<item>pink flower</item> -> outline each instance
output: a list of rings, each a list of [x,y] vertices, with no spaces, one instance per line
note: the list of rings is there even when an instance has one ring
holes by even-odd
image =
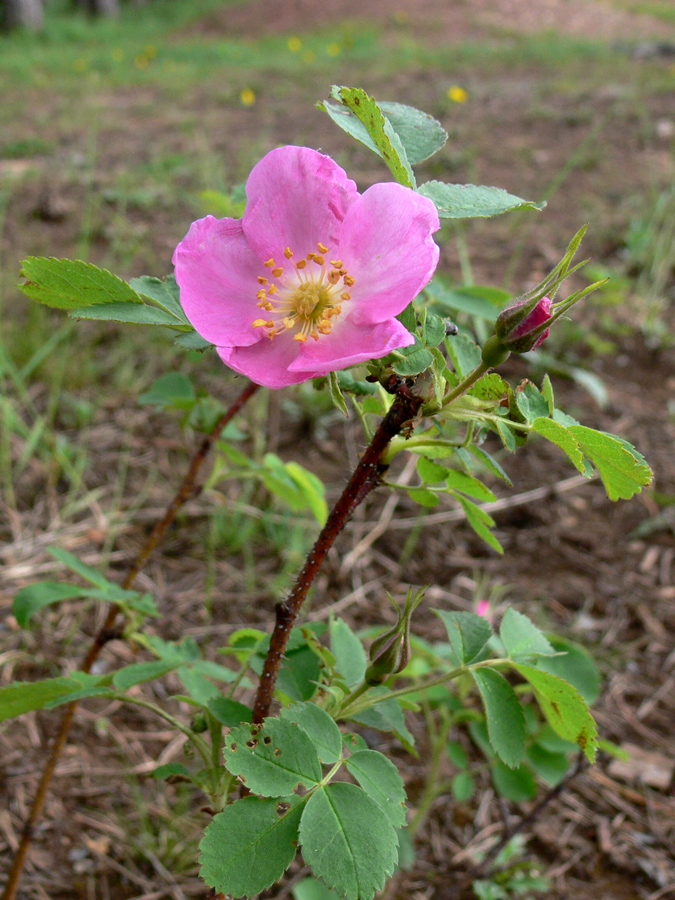
[[[173,260],[184,312],[199,334],[215,345],[225,364],[264,386],[279,388],[386,355],[393,350],[414,343],[414,338],[395,318],[429,281],[436,267],[439,251],[431,236],[440,226],[434,203],[410,189],[394,183],[379,183],[359,195],[355,185],[332,159],[308,148],[286,146],[268,153],[252,170],[246,185],[247,205],[242,220],[206,218],[196,221],[176,249]]]
[[[522,353],[536,349],[549,336],[550,328],[545,326],[552,318],[551,310],[552,302],[546,295],[541,297],[522,300],[513,304],[502,311],[495,322],[495,331],[502,345],[511,351]]]

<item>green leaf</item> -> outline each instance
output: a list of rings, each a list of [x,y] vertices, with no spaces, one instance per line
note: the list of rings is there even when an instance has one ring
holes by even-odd
[[[304,860],[326,884],[348,900],[371,900],[375,892],[382,889],[386,878],[392,874],[396,866],[398,838],[395,830],[383,814],[381,808],[365,791],[353,784],[341,782],[330,784],[316,791],[308,800],[300,824],[300,843]]]
[[[449,488],[460,491],[480,501],[489,502],[496,500],[495,494],[489,488],[476,478],[463,472],[456,470],[450,470],[446,482]]]
[[[196,331],[181,333],[174,339],[174,344],[186,350],[204,351],[213,347],[213,344],[200,336]]]
[[[212,715],[220,722],[229,728],[233,728],[243,723],[250,723],[252,716],[252,709],[239,702],[227,697],[220,696],[210,699],[207,704],[207,708]]]
[[[189,697],[202,707],[207,708],[210,701],[220,695],[219,689],[206,677],[186,666],[182,665],[177,670],[178,676],[186,691]]]
[[[339,900],[340,895],[327,887],[318,879],[311,877],[306,877],[292,887],[293,900]]]
[[[456,373],[461,378],[463,378],[476,368],[481,362],[481,348],[470,338],[466,335],[459,333],[459,334],[451,336],[446,339],[446,345],[451,362]]]
[[[15,596],[12,607],[12,612],[21,628],[26,628],[31,617],[39,610],[61,601],[88,596],[91,590],[77,586],[45,581],[47,582],[37,582],[20,589]]]
[[[70,312],[71,317],[79,319],[113,321],[125,324],[148,325],[157,325],[175,327],[182,327],[175,317],[162,309],[136,302],[109,302],[104,305],[90,306],[75,309]]]
[[[313,473],[294,461],[290,461],[284,465],[287,471],[299,489],[306,505],[311,511],[321,526],[325,524],[328,514],[328,509],[325,497],[325,488],[323,482]]]
[[[497,460],[484,450],[476,445],[471,445],[468,449],[471,454],[489,471],[497,477],[504,481],[508,486],[512,486],[512,481]]]
[[[280,879],[296,855],[299,825],[303,804],[295,799],[288,802],[254,797],[248,797],[235,801],[212,819],[205,831],[200,846],[201,878],[218,893],[250,897],[264,890]]]
[[[563,450],[581,474],[588,475],[583,455],[579,443],[566,427],[562,424],[549,418],[536,418],[531,424],[531,430],[555,444]]]
[[[490,529],[494,527],[495,523],[491,516],[480,507],[466,498],[458,494],[455,494],[467,517],[467,521],[474,530],[485,542],[499,553],[503,553],[503,549],[501,545]]]
[[[164,408],[191,409],[196,401],[196,394],[191,380],[181,372],[169,372],[159,377],[149,389],[138,397],[139,404],[144,405],[151,404]]]
[[[25,284],[20,285],[20,289],[31,298],[48,306],[69,310],[74,310],[98,304],[125,303],[142,304],[142,298],[126,282],[109,272],[85,261],[39,257],[28,257],[22,261],[21,276],[28,280]]]
[[[153,660],[129,665],[116,671],[113,675],[112,680],[114,685],[117,689],[125,691],[131,687],[160,677],[177,668],[178,663],[164,660]]]
[[[429,508],[433,508],[439,505],[439,500],[438,494],[423,488],[417,488],[409,490],[408,494],[409,498],[420,505]]]
[[[473,613],[463,612],[448,612],[441,610],[433,610],[442,620],[448,633],[449,641],[452,652],[451,661],[454,666],[466,665],[476,658],[492,635],[492,628],[486,619]]]
[[[151,776],[156,779],[162,779],[174,776],[184,776],[189,777],[189,770],[182,764],[173,762],[159,766],[151,773]]]
[[[527,749],[527,758],[529,763],[539,777],[546,781],[549,785],[554,786],[562,780],[570,767],[570,761],[568,756],[564,753],[558,753],[552,752],[536,743]]]
[[[423,482],[430,484],[438,484],[443,483],[450,474],[451,470],[424,457],[419,457],[416,464],[418,473]]]
[[[422,339],[425,346],[429,348],[435,348],[443,341],[446,335],[445,324],[444,319],[425,308],[424,313],[422,332]]]
[[[368,663],[365,650],[360,640],[343,619],[332,618],[329,625],[330,639],[330,648],[336,660],[337,669],[349,686],[362,682]]]
[[[334,406],[347,418],[349,418],[349,411],[343,394],[340,386],[340,382],[336,372],[330,372],[328,375],[328,383],[329,393]]]
[[[596,664],[586,651],[577,644],[557,636],[551,636],[550,642],[555,652],[562,655],[547,658],[541,657],[537,662],[537,667],[549,672],[568,682],[574,686],[584,698],[589,705],[594,704],[599,695],[600,687],[600,677]]]
[[[527,201],[515,196],[500,188],[465,184],[449,184],[436,181],[430,181],[420,186],[417,192],[433,201],[441,218],[449,218],[488,217],[519,209],[542,210],[546,204]]]
[[[514,690],[506,679],[494,669],[484,668],[480,669],[472,669],[471,673],[480,691],[485,710],[490,742],[495,752],[506,765],[513,768],[519,765],[525,754],[525,721],[522,709]]]
[[[300,726],[286,719],[269,717],[261,726],[241,726],[230,731],[224,743],[225,765],[230,772],[238,777],[252,792],[266,796],[290,795],[299,784],[309,787],[315,786],[321,779],[322,773],[318,754],[309,736]]]
[[[309,700],[316,691],[321,672],[320,661],[317,654],[305,643],[301,648],[291,651],[287,650],[277,680],[277,688],[293,700]]]
[[[342,738],[338,727],[334,720],[325,710],[313,703],[297,703],[289,707],[281,710],[280,716],[298,724],[308,735],[312,741],[322,762],[326,764],[332,764],[338,761],[341,755],[342,745]]]
[[[515,803],[525,802],[535,796],[537,792],[536,782],[530,770],[524,765],[514,768],[510,768],[497,760],[490,769],[490,773],[494,786],[499,794]]]
[[[375,705],[349,717],[351,720],[383,732],[394,733],[408,750],[414,753],[414,735],[406,728],[404,712],[396,699],[384,699]],[[379,691],[386,696],[388,692],[386,688]],[[377,695],[377,690],[372,690],[370,696]]]
[[[44,708],[49,705],[82,689],[89,686],[85,673],[74,673],[74,675],[41,680],[34,682],[14,682],[0,689],[0,722],[10,718],[22,715],[27,712]]]
[[[532,666],[517,663],[513,666],[531,685],[542,710],[552,728],[560,737],[578,744],[592,764],[594,760],[597,744],[597,729],[586,702],[577,689],[564,680]]]
[[[464,802],[471,798],[474,791],[475,785],[473,777],[467,772],[460,772],[452,779],[451,786],[451,790],[454,797],[457,802]]]
[[[417,345],[413,345],[396,350],[393,355],[394,358],[391,364],[395,373],[402,377],[411,377],[420,374],[428,369],[432,364],[434,359],[432,353],[427,349],[421,346],[418,341]]]
[[[651,483],[653,476],[651,469],[635,455],[635,449],[617,437],[579,425],[567,428],[571,435],[575,438],[584,454],[590,459],[598,471],[605,487],[608,496],[610,500],[629,499]]]
[[[132,288],[140,294],[153,300],[167,312],[172,314],[181,324],[190,325],[180,303],[180,290],[173,273],[164,280],[150,276],[143,276],[131,279],[129,283]]]
[[[404,783],[395,765],[383,754],[373,750],[361,750],[352,754],[346,761],[346,766],[361,786],[378,804],[394,828],[402,827],[406,821],[406,795]]]
[[[438,121],[426,113],[415,108],[397,102],[385,101],[380,101],[379,106],[403,144],[410,165],[416,165],[428,159],[444,146],[448,138],[448,134]]]
[[[497,372],[490,372],[480,378],[468,391],[470,395],[486,401],[498,401],[512,393],[509,385]]]
[[[527,422],[531,422],[539,417],[547,417],[549,413],[549,408],[547,400],[532,382],[526,381],[523,386],[518,388],[515,393],[516,404]]]
[[[330,104],[325,104],[325,109],[337,124],[375,151],[383,159],[398,182],[408,187],[415,188],[416,182],[402,142],[390,122],[385,116],[376,101],[361,88],[355,88],[332,86],[331,96],[345,106],[364,126],[370,141],[364,142],[358,131],[346,126],[345,120],[339,120],[331,114]]]
[[[493,322],[499,312],[511,298],[511,294],[503,290],[486,286],[458,287],[445,285],[437,276],[430,283],[425,289],[425,293],[431,298],[434,308],[440,307],[442,311],[449,313],[463,312]]]
[[[554,394],[552,384],[548,373],[546,373],[543,378],[541,391],[547,403],[549,416],[553,416],[555,408]]]
[[[510,452],[515,452],[517,445],[513,432],[504,419],[497,419],[494,424],[497,431],[506,449]]]
[[[545,636],[531,621],[528,617],[509,607],[504,614],[500,630],[500,637],[509,656],[513,659],[521,659],[542,654],[549,655],[555,652],[553,648]]]
[[[109,588],[117,588],[118,586],[109,580],[96,569],[84,563],[76,556],[68,551],[54,547],[46,547],[48,553],[59,561],[86,580],[104,589]]]

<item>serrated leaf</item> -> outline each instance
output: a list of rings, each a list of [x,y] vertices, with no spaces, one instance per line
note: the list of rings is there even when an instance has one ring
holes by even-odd
[[[528,748],[527,753],[527,758],[529,763],[539,777],[546,781],[549,785],[554,786],[562,780],[570,767],[570,758],[564,753],[557,753],[549,751],[540,745],[536,743]]]
[[[410,165],[416,165],[428,159],[444,146],[448,138],[448,134],[439,122],[428,114],[413,107],[396,102],[380,101],[379,106],[403,144]]]
[[[305,503],[321,526],[325,524],[328,514],[328,508],[325,498],[325,488],[323,482],[313,473],[294,461],[290,461],[285,464],[286,470],[300,490]]]
[[[513,768],[520,764],[525,754],[525,721],[522,709],[514,690],[506,679],[493,668],[484,668],[480,669],[472,669],[471,673],[480,691],[485,710],[490,743],[495,752],[506,765]]]
[[[33,682],[15,682],[0,688],[0,722],[23,714],[27,712],[44,708],[60,700],[89,685],[85,673],[75,673],[71,676],[60,677]]]
[[[149,297],[169,313],[173,315],[181,324],[190,325],[180,303],[180,290],[173,273],[164,280],[150,276],[141,276],[130,280],[129,285],[141,295]]]
[[[549,655],[555,652],[553,648],[545,636],[531,621],[528,617],[510,607],[506,610],[501,624],[500,637],[509,656],[515,660],[542,654]]]
[[[12,612],[21,628],[26,628],[31,617],[39,610],[61,601],[89,596],[90,589],[77,586],[45,581],[47,582],[37,582],[20,589],[15,596],[12,607]]]
[[[546,719],[557,734],[564,739],[577,743],[592,764],[594,760],[597,744],[597,728],[586,702],[575,687],[558,677],[533,666],[517,663],[513,666],[531,685]]]
[[[264,890],[280,879],[296,855],[296,845],[303,804],[299,802],[280,803],[279,799],[265,799],[254,797],[248,797],[235,801],[212,819],[205,831],[200,846],[201,878],[218,893],[250,897]]]
[[[595,703],[599,695],[600,687],[600,674],[594,661],[583,648],[572,642],[557,636],[551,636],[550,642],[555,652],[561,654],[553,657],[542,657],[536,662],[537,667],[549,672],[570,683],[578,690],[589,705]]]
[[[343,619],[332,618],[329,625],[330,641],[330,648],[336,660],[337,669],[349,686],[362,682],[368,663],[365,650],[360,640]]]
[[[472,339],[461,333],[451,336],[446,339],[446,347],[455,372],[460,378],[464,377],[476,368],[481,363],[481,349]]]
[[[439,499],[438,494],[431,491],[425,488],[415,488],[408,491],[408,495],[411,500],[426,508],[434,508],[439,505]]]
[[[450,470],[446,480],[446,483],[449,488],[460,491],[480,501],[489,502],[496,500],[494,493],[485,485],[480,481],[474,477],[458,470]]]
[[[425,316],[422,331],[422,340],[426,348],[435,348],[443,341],[446,335],[445,324],[444,320],[439,316],[425,309]]]
[[[386,878],[392,874],[396,866],[398,838],[395,830],[383,815],[380,807],[365,791],[353,784],[338,782],[317,790],[309,799],[303,812],[300,825],[300,843],[304,860],[326,884],[348,900],[370,900],[384,885]]]
[[[369,749],[355,752],[346,760],[345,765],[361,786],[378,804],[394,828],[404,826],[406,819],[406,795],[404,783],[395,765],[381,753]]]
[[[500,437],[505,448],[510,452],[515,452],[517,445],[513,432],[506,422],[501,419],[496,419],[494,425]]]
[[[289,707],[281,710],[280,716],[299,725],[308,735],[312,741],[322,762],[326,764],[333,764],[341,757],[342,739],[338,726],[334,720],[325,710],[313,703],[296,703]]]
[[[389,732],[395,734],[407,749],[414,754],[415,739],[411,732],[407,729],[403,710],[397,699],[384,699],[371,707],[349,717],[351,720],[383,732]],[[386,688],[379,691],[386,696],[388,692]],[[377,695],[377,688],[369,696]]]
[[[277,689],[287,695],[290,699],[298,701],[309,700],[316,691],[321,672],[320,661],[318,657],[306,643],[303,647],[293,651],[287,651],[277,679]]]
[[[549,409],[547,400],[532,382],[528,381],[514,393],[515,395],[516,403],[520,411],[525,418],[527,422],[531,422],[539,417],[547,417],[549,413]]]
[[[241,726],[231,730],[224,742],[225,765],[230,772],[238,777],[251,792],[267,796],[290,795],[299,784],[309,787],[315,786],[321,779],[322,773],[318,754],[310,738],[300,726],[286,719],[269,717],[261,726]]]
[[[401,348],[395,352],[395,358],[391,364],[392,368],[396,374],[402,377],[411,377],[420,374],[430,368],[433,362],[433,355],[429,350],[421,346],[411,346],[411,348]]]
[[[486,401],[497,401],[504,397],[509,396],[511,392],[510,386],[497,372],[490,372],[480,378],[468,391],[470,395]]]
[[[196,331],[190,331],[178,335],[174,340],[174,344],[186,350],[204,351],[213,348],[214,344],[201,337]]]
[[[27,283],[20,285],[20,289],[31,298],[48,306],[68,310],[74,310],[99,304],[109,304],[113,302],[128,302],[138,305],[142,305],[142,299],[127,283],[117,276],[90,263],[84,261],[41,257],[28,257],[22,261],[21,275],[27,279]]]
[[[364,126],[378,155],[382,157],[397,181],[403,185],[414,189],[417,184],[401,140],[375,100],[362,89],[345,87],[333,86],[331,96],[343,104]],[[346,126],[334,119],[342,128]],[[362,139],[350,131],[358,140]]]
[[[441,610],[433,610],[442,620],[447,630],[452,653],[451,661],[455,666],[466,665],[476,658],[492,635],[492,628],[486,619],[473,613],[463,612],[448,612]]]
[[[178,676],[188,695],[197,705],[207,708],[210,701],[216,697],[220,696],[220,692],[216,686],[206,677],[186,666],[182,665],[177,668]]]
[[[629,499],[651,483],[653,474],[649,466],[638,458],[627,443],[616,437],[579,425],[569,426],[568,430],[576,440],[584,454],[589,458],[597,470],[604,485],[610,500]]]
[[[156,325],[174,327],[183,327],[173,315],[157,307],[135,302],[119,302],[115,301],[102,305],[90,306],[74,309],[69,314],[74,318],[79,319],[112,321],[125,324],[148,325]]]
[[[481,448],[475,445],[471,445],[468,449],[471,454],[486,468],[493,474],[505,482],[508,486],[512,486],[512,482],[508,475],[495,458],[490,454]]]
[[[437,181],[430,181],[420,186],[417,192],[433,201],[441,218],[451,218],[490,217],[514,210],[523,209],[542,210],[546,204],[524,200],[500,188],[465,184],[450,184]]]
[[[531,424],[531,430],[555,444],[564,451],[580,473],[586,475],[587,473],[583,455],[579,443],[576,439],[564,425],[550,418],[536,418]]]

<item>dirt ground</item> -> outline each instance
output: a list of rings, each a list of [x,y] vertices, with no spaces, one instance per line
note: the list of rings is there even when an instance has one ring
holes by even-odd
[[[375,497],[359,511],[317,586],[359,627],[388,614],[382,590],[399,593],[401,584],[431,584],[429,605],[472,610],[482,578],[506,587],[496,606],[511,602],[543,624],[588,646],[603,671],[602,695],[594,711],[603,736],[631,750],[627,764],[606,757],[574,778],[524,829],[528,851],[551,882],[551,900],[593,895],[598,900],[661,900],[675,895],[675,519],[670,513],[675,490],[673,397],[675,352],[666,342],[651,348],[639,333],[618,331],[613,351],[597,357],[592,372],[604,382],[609,400],[602,409],[578,383],[555,379],[560,404],[587,424],[627,436],[644,454],[656,472],[655,491],[613,505],[597,482],[580,480],[555,450],[537,441],[506,463],[515,486],[495,515],[503,558],[480,543],[448,505],[429,515],[423,539],[411,544],[416,507],[400,499],[387,531],[366,549],[360,542],[381,517],[385,500]],[[529,231],[515,276],[525,282],[543,273],[583,221],[592,222],[586,249],[598,262],[617,263],[634,198],[673,180],[673,91],[647,97],[641,119],[622,109],[623,84],[592,84],[581,104],[576,93],[539,97],[536,68],[523,65],[511,75],[473,75],[462,116],[439,103],[427,71],[410,72],[378,92],[437,114],[452,133],[449,148],[440,155],[446,179],[491,183],[536,200],[575,153],[584,156]],[[169,796],[144,778],[158,763],[180,758],[182,743],[147,716],[116,704],[82,707],[39,826],[19,897],[44,900],[207,897],[192,865],[195,835],[203,824],[198,802],[174,788]],[[675,42],[675,27],[592,0],[473,0],[469,2],[374,0],[257,0],[204,19],[194,34],[249,37],[264,33],[290,35],[345,19],[380,24],[392,37],[402,30],[429,46],[547,28],[579,38],[591,34],[616,46]],[[101,501],[61,528],[58,485],[44,486],[44,471],[27,471],[19,504],[25,518],[2,527],[2,595],[5,680],[52,671],[59,654],[77,659],[101,617],[83,623],[66,607],[25,638],[6,614],[15,588],[52,572],[42,547],[54,542],[97,562],[110,521]],[[209,501],[199,497],[186,507],[185,528],[173,532],[137,582],[170,611],[164,626],[167,636],[215,640],[242,625],[270,626],[272,601],[263,583],[246,585],[241,558],[218,559],[211,574],[213,619],[205,619],[202,600],[207,587],[202,547]],[[150,500],[133,522],[122,527],[110,561],[121,572],[170,496],[188,449],[174,422],[151,417],[131,399],[109,407],[81,436],[99,464],[86,475],[90,487],[110,499],[120,451],[129,453],[128,504],[144,490]],[[391,900],[464,900],[476,853],[533,808],[499,802],[486,782],[480,804],[438,801],[420,835],[416,862],[392,886]],[[237,161],[229,135],[244,143],[264,124],[264,140],[331,147],[362,186],[382,175],[369,155],[341,140],[327,122],[292,108],[280,110],[262,92],[254,110],[221,110],[213,147],[236,169]],[[58,712],[28,716],[0,735],[1,779],[10,802],[0,810],[0,871],[10,856],[33,796],[47,739],[59,718]],[[72,253],[74,224],[67,211],[77,192],[57,179],[29,187],[10,217],[3,258],[18,258],[42,244],[54,255]],[[267,417],[270,448],[284,456],[296,455],[326,478],[335,497],[344,476],[344,438],[353,457],[358,451],[351,425],[310,432],[301,416],[284,426],[274,398]],[[154,98],[120,92],[101,99],[100,169],[111,172],[125,155],[143,155],[142,111]],[[505,220],[478,224],[469,239],[476,282],[499,284],[522,235]],[[187,224],[179,221],[153,235],[153,253],[167,259]],[[41,203],[46,189],[49,203],[64,204],[64,216],[31,218],[31,247],[21,225]],[[404,770],[413,807],[423,764],[407,757]],[[120,641],[107,649],[109,662],[133,662],[135,651]],[[447,241],[440,264],[448,273],[459,274],[454,241]],[[454,151],[468,133],[480,152],[469,158]],[[525,363],[516,359],[505,374],[513,381],[530,373]],[[212,117],[206,88],[188,102]],[[437,636],[434,616],[420,619],[422,635]],[[589,351],[584,346],[567,356],[572,363]],[[378,748],[404,757],[391,741]],[[123,124],[116,119],[121,106],[130,112]],[[553,486],[533,497],[527,493],[544,484]],[[155,482],[147,484],[148,465],[155,469]],[[666,325],[673,326],[672,308],[665,309]],[[144,271],[142,252],[133,264]],[[175,861],[170,874],[161,860]]]

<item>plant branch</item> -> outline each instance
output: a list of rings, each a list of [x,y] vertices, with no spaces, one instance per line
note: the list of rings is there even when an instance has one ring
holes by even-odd
[[[353,512],[371,491],[380,484],[382,473],[386,467],[381,461],[382,455],[394,436],[400,433],[404,425],[416,416],[423,399],[413,394],[401,383],[391,408],[381,422],[342,494],[333,508],[310,553],[287,599],[276,606],[276,620],[253,708],[253,722],[259,725],[268,714],[285,648],[292,628],[302,605],[327,554]]]
[[[193,457],[189,469],[164,515],[155,525],[129,569],[122,583],[123,590],[129,589],[146,562],[159,543],[181,508],[193,493],[196,477],[200,468],[223,429],[260,387],[251,381],[203,440]],[[70,732],[78,701],[67,704],[40,778],[34,799],[22,831],[21,839],[16,851],[1,900],[14,900],[34,833],[42,812],[53,774]],[[79,670],[88,673],[109,640],[121,636],[115,625],[120,610],[118,606],[113,604],[109,608],[104,622],[90,645]]]

